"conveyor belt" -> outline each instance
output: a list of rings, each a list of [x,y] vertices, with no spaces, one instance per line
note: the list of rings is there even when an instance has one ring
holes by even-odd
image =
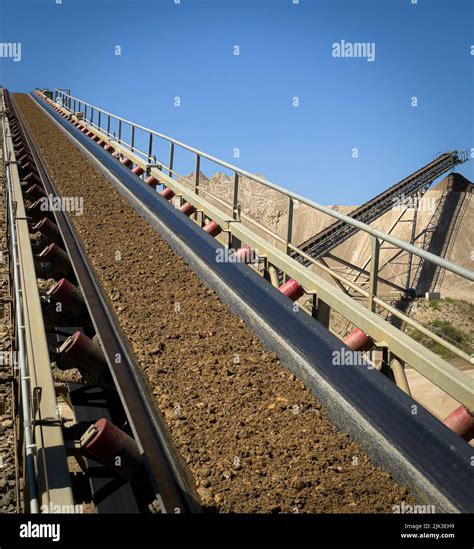
[[[65,133],[91,155],[91,159],[140,213],[145,216],[161,235],[185,260],[208,286],[215,290],[223,301],[246,322],[261,340],[271,349],[277,352],[286,367],[304,381],[326,408],[335,425],[347,432],[362,445],[374,462],[391,471],[395,479],[406,484],[420,500],[436,505],[438,511],[474,511],[474,499],[471,460],[472,448],[395,386],[386,377],[363,364],[358,366],[333,366],[333,353],[342,349],[348,353],[352,352],[327,330],[304,313],[295,314],[292,303],[247,266],[239,263],[215,262],[216,250],[220,244],[146,185],[128,169],[36,97],[31,96],[55,120]],[[417,407],[417,413],[413,415],[413,406]]]
[[[194,488],[187,476],[179,456],[173,448],[163,421],[150,395],[144,379],[136,363],[133,355],[108,304],[101,287],[81,245],[80,240],[68,216],[63,210],[54,211],[56,223],[59,229],[78,282],[83,294],[113,378],[137,440],[145,455],[145,463],[155,491],[161,500],[162,510],[172,512],[178,508],[180,512],[199,511],[200,507],[194,494]],[[13,101],[13,107],[27,139],[42,182],[49,196],[59,196],[24,123]],[[116,356],[121,356],[121,363],[117,365],[115,361]]]
[[[417,192],[428,188],[435,179],[458,164],[463,162],[457,151],[450,151],[442,154],[428,164],[353,211],[349,216],[359,221],[370,224],[392,208],[398,203],[403,204],[405,200]],[[299,247],[304,253],[315,259],[322,257],[356,233],[358,229],[340,221],[336,221],[303,243]],[[312,263],[295,252],[294,257],[307,267]]]

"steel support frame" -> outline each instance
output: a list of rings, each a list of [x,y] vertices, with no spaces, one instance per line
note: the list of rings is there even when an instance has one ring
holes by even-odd
[[[61,419],[58,411],[57,400],[43,318],[29,231],[22,193],[19,173],[16,163],[11,163],[8,169],[10,169],[12,199],[16,205],[16,209],[14,222],[16,227],[23,306],[24,329],[27,359],[34,426],[34,440],[36,447],[38,490],[40,508],[49,512],[67,512],[75,507],[72,493]],[[7,128],[5,149],[11,154],[14,149],[8,122],[4,118],[3,121]]]
[[[354,300],[346,294],[287,254],[285,250],[280,250],[250,229],[220,210],[203,197],[158,169],[152,168],[150,172],[158,181],[198,209],[203,211],[207,217],[217,222],[220,226],[242,242],[250,246],[259,255],[265,256],[269,262],[288,276],[298,281],[308,293],[316,293],[324,302],[366,333],[379,345],[388,347],[392,353],[398,357],[470,410],[474,410],[474,380],[374,313]],[[146,161],[123,146],[113,140],[113,146],[129,158],[137,165],[146,170]],[[365,230],[372,236],[391,242],[399,242],[395,238],[370,227]],[[94,128],[90,128],[94,133],[107,142],[112,140]],[[426,251],[423,255],[433,256]],[[361,223],[352,220],[356,226]],[[342,216],[337,212],[332,212],[337,216]],[[442,260],[443,264],[449,262]]]

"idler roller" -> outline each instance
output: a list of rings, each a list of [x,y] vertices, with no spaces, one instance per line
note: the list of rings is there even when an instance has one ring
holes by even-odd
[[[20,155],[19,153],[18,155],[19,159],[18,161],[20,165],[26,164],[26,162],[30,162],[32,163],[34,162],[32,157],[29,152],[25,152]]]
[[[120,159],[120,163],[125,166],[129,168],[131,168],[133,164],[132,160],[125,156],[124,156]]]
[[[142,167],[137,165],[132,170],[132,172],[138,176],[141,176],[145,171]]]
[[[135,440],[108,420],[102,417],[92,426],[85,433],[82,438],[87,441],[85,446],[86,454],[98,462],[109,467],[131,482],[142,475],[143,467],[139,449]],[[94,437],[87,440],[88,436]]]
[[[51,263],[58,271],[65,275],[69,275],[71,273],[72,269],[69,259],[65,251],[63,251],[56,243],[52,243],[40,252],[39,257],[42,261],[46,261]]]
[[[146,178],[146,180],[145,181],[147,185],[154,186],[158,185],[159,183],[157,179],[154,176],[150,175]]]
[[[36,175],[40,175],[37,168],[33,161],[27,160],[26,162],[20,165],[21,173],[23,174],[27,174],[32,172],[38,174]]]
[[[372,340],[361,330],[359,328],[355,328],[355,329],[343,338],[342,340],[351,350],[356,351],[367,351],[371,349],[374,344]]]
[[[111,153],[114,153],[115,150],[113,146],[109,143],[104,146],[104,150],[105,150]]]
[[[189,217],[191,215],[196,212],[196,208],[191,204],[192,203],[186,202],[179,208],[179,212],[180,211],[185,215]],[[165,191],[163,191],[159,194],[161,194]]]
[[[461,405],[444,419],[443,423],[454,432],[468,442],[474,437],[474,414],[469,411],[465,406]]]
[[[250,263],[252,260],[252,254],[251,249],[247,244],[243,246],[234,252],[234,257],[237,261],[241,262]]]
[[[69,368],[69,363],[76,365],[93,374],[100,375],[104,373],[107,369],[107,364],[102,349],[91,339],[78,330],[75,333],[66,339],[59,349],[59,354],[61,358],[61,365],[63,368],[65,363]]]
[[[35,184],[29,187],[26,191],[26,195],[31,199],[38,200],[38,199],[46,197],[46,191],[41,187],[37,184],[35,182]]]
[[[73,284],[64,277],[57,282],[48,290],[47,295],[57,302],[59,302],[69,311],[79,318],[87,318],[88,314],[86,303],[85,303],[82,292]]]
[[[207,223],[203,228],[203,230],[211,236],[215,237],[221,233],[222,232],[222,228],[216,222],[212,220]]]
[[[26,154],[27,155],[31,157],[31,152],[28,146],[25,146],[15,151],[19,158]]]
[[[57,244],[61,245],[62,241],[61,234],[57,225],[52,221],[46,217],[40,221],[33,227],[34,231],[38,231],[49,240]]]
[[[169,188],[164,188],[163,190],[159,192],[160,195],[167,200],[171,200],[174,196],[174,192]],[[185,203],[182,207],[186,205]]]
[[[30,187],[35,184],[39,185],[41,189],[42,187],[42,182],[38,175],[33,172],[31,172],[21,178],[21,184],[23,187],[27,184],[27,188]],[[41,195],[44,196],[46,195]]]
[[[295,301],[304,295],[304,290],[302,286],[293,279],[289,279],[288,281],[283,284],[279,287],[279,291],[292,300]]]
[[[47,210],[45,211],[43,206],[45,202],[44,199],[39,199],[34,202],[30,207],[28,207],[26,211],[28,216],[35,220],[40,220],[46,216],[51,215]]]

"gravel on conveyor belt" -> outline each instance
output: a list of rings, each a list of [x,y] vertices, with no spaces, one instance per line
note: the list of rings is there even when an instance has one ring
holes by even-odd
[[[62,195],[84,197],[83,216],[71,216],[97,274],[154,393],[157,404],[167,421],[175,443],[194,475],[198,492],[205,507],[223,512],[392,512],[392,506],[411,499],[406,488],[396,484],[389,475],[373,466],[358,444],[333,426],[320,404],[305,386],[282,366],[276,355],[268,352],[242,321],[229,310],[198,278],[189,267],[94,167],[27,95],[17,94],[15,98],[57,188]]]

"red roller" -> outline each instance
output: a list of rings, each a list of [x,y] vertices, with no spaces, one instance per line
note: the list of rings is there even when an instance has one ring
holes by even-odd
[[[33,185],[29,187],[26,191],[26,195],[31,199],[37,200],[41,198],[46,196],[46,191],[41,187],[37,184],[33,184]]]
[[[97,421],[90,430],[96,434],[85,446],[86,452],[90,457],[114,470],[128,480],[132,481],[140,476],[142,471],[142,463],[139,449],[134,439],[103,417]]]
[[[19,156],[26,154],[30,155],[31,152],[27,146],[20,148],[17,151],[16,149],[16,154]]]
[[[189,217],[191,215],[196,212],[196,208],[191,204],[192,203],[186,202],[179,208],[179,212],[180,211],[185,215]]]
[[[115,150],[113,146],[109,143],[104,146],[104,150],[108,151],[110,153],[114,153]]]
[[[297,283],[294,279],[289,279],[286,283],[282,284],[279,288],[280,293],[281,292],[292,300],[295,301],[304,295],[304,290],[301,285]]]
[[[470,412],[465,406],[461,405],[444,419],[443,423],[454,432],[468,442],[474,437],[474,414]]]
[[[146,183],[147,184],[151,186],[155,186],[159,184],[158,180],[155,177],[151,175],[147,177],[145,181]]]
[[[97,142],[101,139],[100,138],[98,135],[95,134],[91,136],[91,140]]]
[[[212,220],[207,223],[203,228],[203,230],[209,234],[209,235],[214,237],[218,235],[222,232],[222,228],[216,222]]]
[[[252,253],[251,248],[247,245],[243,245],[240,249],[236,250],[234,254],[234,259],[235,257],[237,261],[241,262],[250,263],[252,260]]]
[[[169,188],[164,188],[163,190],[159,192],[160,195],[167,200],[171,200],[174,196],[174,192]]]
[[[26,188],[27,189],[32,186],[36,184],[40,186],[40,188],[42,188],[42,184],[41,180],[37,174],[33,172],[30,172],[29,174],[22,176],[21,181],[21,186]]]
[[[137,165],[132,170],[132,172],[138,176],[140,176],[146,171],[143,168]]]
[[[45,217],[33,227],[34,231],[38,231],[49,240],[57,244],[62,244],[62,239],[61,234],[57,225],[52,221],[46,217]]]
[[[27,209],[27,215],[33,219],[36,220],[40,220],[44,217],[48,215],[50,215],[46,209],[46,212],[43,208],[44,200],[42,199],[38,199],[28,208]]]
[[[48,290],[47,295],[56,301],[61,303],[67,310],[72,312],[79,318],[83,318],[87,317],[87,308],[81,291],[73,284],[69,280],[62,278],[57,282]]]
[[[120,161],[120,163],[129,168],[131,168],[133,164],[132,160],[125,156],[123,156]]]
[[[35,172],[38,176],[39,174],[38,170],[36,166],[33,162],[28,160],[25,163],[20,165],[20,169],[22,173],[23,174],[27,174],[31,172]]]
[[[31,162],[33,162],[33,159],[29,153],[26,152],[20,156],[18,155],[19,156],[19,160],[17,161],[21,164],[19,165],[26,163],[26,161]]]
[[[351,350],[356,351],[367,351],[371,349],[374,344],[372,340],[361,330],[359,328],[355,328],[352,332],[345,336],[342,340]]]
[[[54,267],[64,275],[68,275],[72,270],[70,262],[68,256],[56,243],[52,243],[40,252],[39,257],[42,260],[49,262],[54,265]]]
[[[104,147],[106,142],[102,139],[99,139],[98,144],[99,145],[103,147]]]
[[[68,337],[64,343],[60,346],[59,355],[67,360],[62,362],[62,366],[70,361],[74,364],[79,366],[85,370],[96,374],[100,374],[106,371],[107,365],[102,349],[88,337],[78,330],[72,336]]]

